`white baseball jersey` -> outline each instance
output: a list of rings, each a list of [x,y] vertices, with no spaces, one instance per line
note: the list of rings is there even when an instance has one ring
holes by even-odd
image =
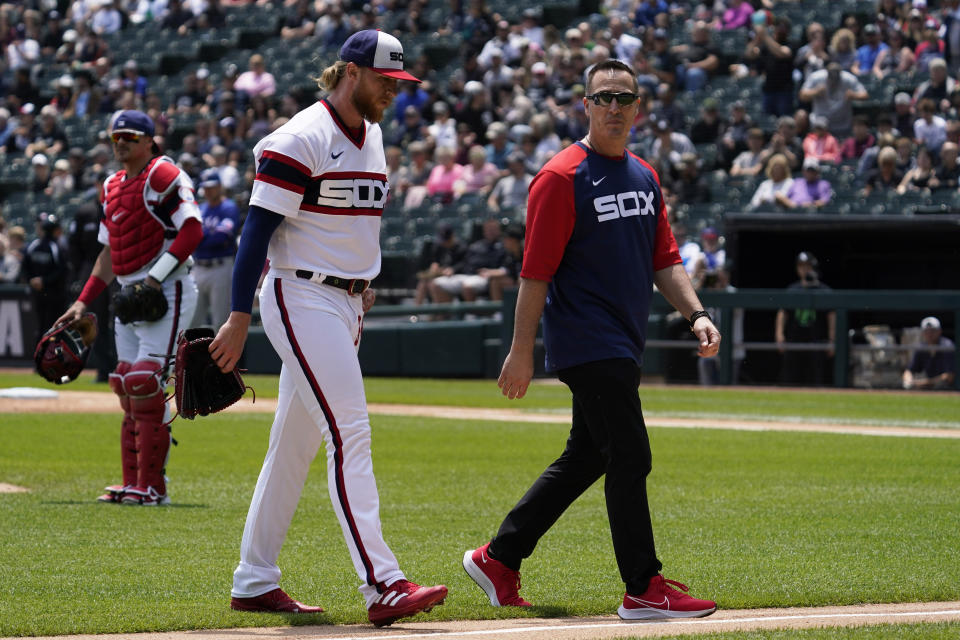
[[[249,203],[286,216],[270,240],[268,255],[272,267],[279,269],[303,269],[335,276],[372,280],[380,272],[381,258],[379,242],[380,222],[388,191],[381,128],[364,120],[358,136],[354,136],[325,99],[300,112],[284,125],[258,143],[254,150],[258,170]]]

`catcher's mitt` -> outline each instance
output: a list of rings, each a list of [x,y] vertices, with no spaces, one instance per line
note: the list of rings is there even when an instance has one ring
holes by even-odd
[[[34,355],[37,372],[48,381],[58,384],[64,384],[77,378],[86,364],[91,347],[98,333],[96,314],[89,312],[75,320],[55,326],[46,332],[37,344]]]
[[[222,373],[209,352],[209,346],[215,336],[211,328],[185,329],[179,334],[174,366],[175,386],[174,395],[179,415],[188,419],[193,419],[198,415],[204,416],[220,411],[233,404],[244,395],[246,387],[237,368],[229,373]]]
[[[116,316],[122,324],[140,321],[153,322],[162,318],[168,310],[168,303],[162,290],[156,289],[148,285],[143,280],[122,287],[114,296],[114,308]]]

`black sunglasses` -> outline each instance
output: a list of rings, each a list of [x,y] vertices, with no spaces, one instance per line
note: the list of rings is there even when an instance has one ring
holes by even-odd
[[[602,92],[583,96],[594,101],[594,105],[605,106],[609,106],[615,99],[619,105],[625,107],[637,101],[638,95],[634,93],[625,93]]]

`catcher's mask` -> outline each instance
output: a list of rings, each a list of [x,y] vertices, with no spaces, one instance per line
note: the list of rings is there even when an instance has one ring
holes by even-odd
[[[97,336],[97,320],[95,314],[88,312],[72,322],[56,326],[45,333],[37,345],[34,355],[37,372],[48,381],[58,384],[64,384],[77,378],[86,364],[91,346]]]

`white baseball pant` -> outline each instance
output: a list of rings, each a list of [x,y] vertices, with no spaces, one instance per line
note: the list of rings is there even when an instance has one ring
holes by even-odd
[[[210,266],[196,265],[193,270],[199,294],[198,310],[192,324],[194,326],[210,325],[216,330],[225,323],[231,309],[231,297],[232,275],[234,264],[234,257],[219,258],[216,265]]]
[[[296,278],[292,273],[271,271],[260,292],[260,309],[265,332],[282,361],[277,412],[270,433],[268,449],[247,516],[241,544],[241,560],[234,574],[232,597],[255,597],[278,587],[281,572],[276,563],[303,488],[310,465],[322,442],[326,445],[329,494],[358,576],[365,583],[359,588],[369,607],[378,594],[378,590],[404,577],[394,555],[383,539],[379,511],[379,499],[371,458],[371,431],[357,353],[362,325],[361,298],[332,287]]]

